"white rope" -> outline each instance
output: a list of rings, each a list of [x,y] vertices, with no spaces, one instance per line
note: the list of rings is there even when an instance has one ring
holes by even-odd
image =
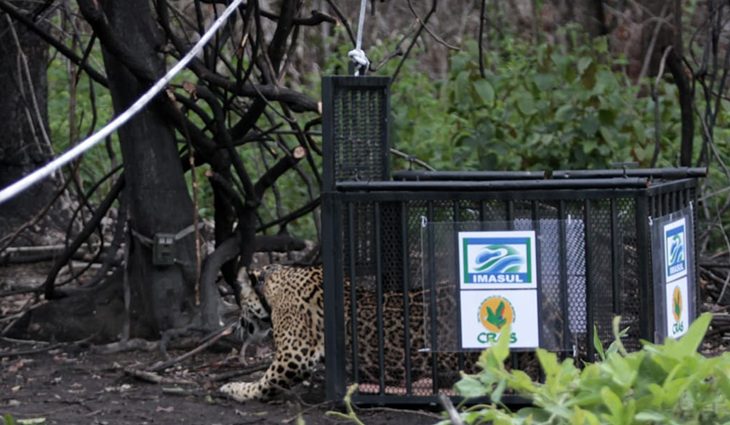
[[[211,39],[217,30],[237,8],[244,0],[233,0],[232,2],[187,54],[129,108],[99,131],[67,151],[63,154],[39,169],[0,191],[0,204],[10,199],[51,174],[97,144],[124,124],[150,102],[202,49],[207,42]]]
[[[364,51],[361,49],[362,45],[363,30],[365,17],[367,0],[361,0],[360,12],[359,17],[356,44],[355,48],[347,53],[351,61],[355,63],[355,76],[359,75],[361,69],[365,72],[368,68],[370,63]]]

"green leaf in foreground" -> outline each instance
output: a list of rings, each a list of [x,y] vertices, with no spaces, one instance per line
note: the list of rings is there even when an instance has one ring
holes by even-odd
[[[614,343],[605,351],[597,349],[603,361],[585,364],[579,370],[572,359],[558,360],[556,354],[538,349],[537,354],[545,378],[544,382],[534,382],[522,371],[507,369],[504,364],[508,354],[507,338],[500,338],[498,343],[483,352],[479,362],[481,372],[471,375],[464,375],[454,388],[466,398],[488,396],[497,404],[475,406],[460,415],[465,424],[513,424],[586,425],[674,424],[683,425],[730,424],[730,352],[710,359],[697,352],[712,317],[709,313],[698,318],[679,341],[667,340],[665,344],[645,344],[641,351],[627,353],[619,340],[626,330],[619,330],[619,320],[614,320]],[[508,392],[532,400],[533,405],[513,412],[498,404]]]

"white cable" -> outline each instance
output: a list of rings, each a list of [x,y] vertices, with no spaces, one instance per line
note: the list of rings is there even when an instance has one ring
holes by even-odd
[[[360,12],[359,16],[357,36],[355,49],[348,52],[348,56],[355,64],[355,76],[359,75],[361,68],[364,72],[369,68],[369,61],[364,51],[361,49],[362,45],[362,41],[364,22],[365,17],[367,0],[361,0]]]
[[[48,176],[58,169],[74,159],[101,141],[124,124],[150,102],[169,82],[177,74],[193,59],[213,36],[217,30],[244,0],[233,0],[232,2],[187,54],[128,109],[97,132],[67,151],[63,154],[39,169],[0,191],[0,204],[10,199],[39,181]]]

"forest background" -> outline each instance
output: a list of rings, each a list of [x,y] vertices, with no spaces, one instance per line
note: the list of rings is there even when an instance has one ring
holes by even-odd
[[[285,251],[318,241],[321,126],[319,106],[321,76],[348,73],[348,51],[353,49],[360,1],[249,1],[192,65],[178,76],[146,114],[29,193],[0,208],[0,260],[6,265],[48,261],[43,284],[29,288],[5,282],[2,295],[33,294],[21,310],[3,311],[3,329],[35,329],[44,336],[61,334],[51,325],[33,328],[27,306],[59,298],[58,315],[79,317],[77,325],[64,327],[62,338],[77,339],[93,333],[102,339],[154,335],[194,324],[214,330],[225,312],[221,300],[235,293],[236,269],[251,262],[255,251]],[[367,2],[363,46],[371,62],[369,74],[391,76],[393,169],[424,168],[443,170],[543,170],[639,167],[708,167],[698,199],[698,241],[704,296],[709,308],[724,309],[730,253],[729,123],[727,81],[730,59],[727,22],[730,3],[718,0],[513,0],[459,1],[374,0]],[[183,54],[225,6],[224,2],[171,0],[118,2],[0,1],[0,71],[8,95],[0,98],[4,130],[0,137],[0,183],[5,186],[99,129]],[[126,305],[109,308],[131,311],[131,323],[121,321],[100,331],[72,306],[80,304],[72,286],[90,289],[94,296],[130,291]],[[191,224],[201,230],[179,243],[179,264],[164,270],[154,267],[147,252],[151,235],[162,232],[174,234]]]

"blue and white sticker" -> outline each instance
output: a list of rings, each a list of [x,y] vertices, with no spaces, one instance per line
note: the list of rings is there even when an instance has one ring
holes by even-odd
[[[687,227],[685,217],[665,225],[663,232],[664,237],[665,271],[665,282],[670,282],[680,278],[686,276],[688,267],[687,260]]]
[[[461,289],[535,289],[537,285],[536,248],[534,231],[482,231],[480,232],[459,232],[459,265],[460,285]]]

